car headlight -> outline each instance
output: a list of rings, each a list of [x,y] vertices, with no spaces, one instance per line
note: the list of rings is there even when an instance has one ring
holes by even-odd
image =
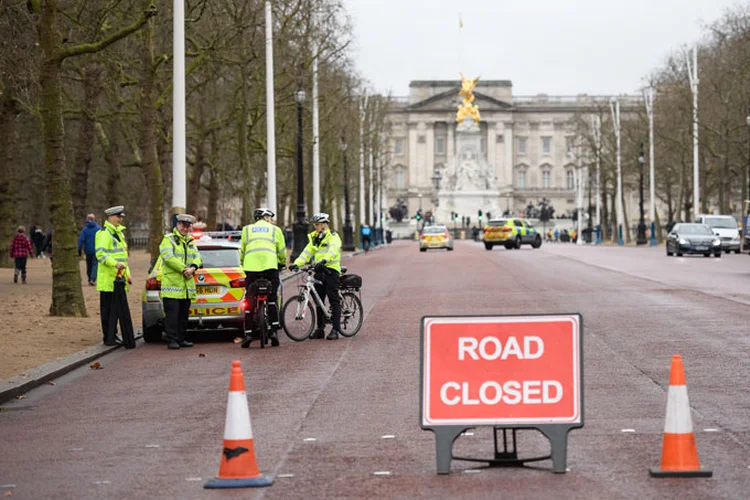
[[[736,241],[739,242],[739,236],[734,236],[736,237],[733,237],[731,241],[734,242]]]
[[[684,245],[688,244],[687,243],[687,241],[685,239],[681,238],[679,240],[679,244]]]
[[[721,244],[721,241],[719,239],[715,239],[714,241],[713,239],[713,245],[716,246]]]

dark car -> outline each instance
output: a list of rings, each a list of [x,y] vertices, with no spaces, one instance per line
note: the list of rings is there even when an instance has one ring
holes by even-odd
[[[705,224],[689,223],[679,223],[674,226],[668,235],[666,245],[666,252],[667,256],[689,254],[703,254],[706,258],[712,254],[717,258],[721,257],[722,252],[720,239],[713,232],[709,226]]]

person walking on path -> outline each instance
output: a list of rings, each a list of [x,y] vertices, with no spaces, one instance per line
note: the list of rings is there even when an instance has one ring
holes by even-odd
[[[242,230],[240,253],[242,264],[246,277],[246,297],[252,297],[253,283],[262,278],[268,279],[272,285],[268,305],[268,315],[273,330],[269,336],[272,346],[279,346],[277,331],[280,327],[278,301],[279,271],[286,263],[287,257],[285,240],[282,229],[273,224],[274,212],[267,208],[257,208],[254,212],[255,223],[245,226]],[[247,331],[240,347],[249,348],[252,338]],[[252,325],[250,329],[256,328],[260,325]]]
[[[311,220],[316,230],[308,234],[308,243],[299,256],[289,268],[292,272],[310,262],[314,263],[315,279],[322,283],[315,285],[316,290],[324,301],[327,295],[331,308],[333,329],[326,338],[330,340],[338,340],[341,329],[340,323],[341,311],[341,306],[338,293],[339,289],[339,279],[341,271],[341,239],[337,233],[329,229],[330,218],[327,213],[315,213]],[[322,339],[324,336],[325,316],[321,308],[316,306],[317,327],[310,337],[312,339]]]
[[[95,214],[88,214],[86,224],[82,230],[79,238],[78,247],[78,255],[81,256],[82,249],[85,253],[86,259],[86,272],[88,280],[88,284],[92,286],[96,284],[97,267],[96,252],[96,234],[101,228],[95,221]]]
[[[168,344],[168,349],[179,349],[183,347],[193,347],[193,343],[187,341],[186,336],[191,300],[196,299],[196,286],[194,278],[195,273],[202,265],[202,260],[191,234],[192,226],[195,221],[194,216],[187,214],[177,214],[176,219],[176,225],[173,232],[165,235],[159,247],[160,257],[163,263],[162,274],[161,295],[165,317],[165,327]]]
[[[34,251],[30,239],[25,235],[26,230],[24,226],[19,226],[10,246],[10,257],[15,260],[14,278],[13,279],[14,283],[17,283],[19,274],[21,274],[23,284],[27,284],[27,273],[26,266],[28,257],[34,257]]]
[[[42,228],[39,224],[35,224],[29,237],[32,239],[35,249],[36,253],[35,254],[36,258],[43,258],[43,247],[45,236]]]
[[[124,233],[125,227],[122,223],[125,216],[124,206],[114,206],[105,210],[107,219],[102,228],[96,233],[95,242],[95,253],[98,263],[96,279],[96,287],[100,294],[100,317],[102,326],[103,344],[110,346],[117,345],[115,331],[110,328],[110,320],[114,318],[120,320],[120,328],[124,338],[127,333],[126,329],[129,323],[132,335],[132,322],[129,317],[129,309],[126,316],[118,314],[119,308],[115,308],[115,280],[118,279],[125,282],[124,287],[126,293],[132,281],[128,265],[128,251],[126,238]]]

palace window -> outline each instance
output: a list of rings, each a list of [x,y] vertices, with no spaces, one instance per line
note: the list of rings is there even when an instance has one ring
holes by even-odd
[[[526,171],[522,170],[518,172],[518,181],[517,185],[518,189],[525,189],[526,187]]]
[[[443,137],[437,137],[435,140],[435,154],[437,154],[441,155],[445,154],[445,138]]]
[[[404,171],[400,170],[396,171],[394,176],[395,186],[396,189],[399,190],[405,189],[405,178]]]
[[[542,153],[545,154],[551,154],[551,145],[552,137],[547,136],[541,138],[542,144]]]
[[[526,154],[527,150],[527,141],[526,137],[518,137],[518,154]]]
[[[566,172],[566,179],[567,189],[574,189],[575,187],[574,173],[571,169]]]
[[[551,172],[548,170],[544,170],[542,173],[542,179],[543,189],[547,189],[551,188]]]
[[[398,155],[403,154],[404,146],[404,139],[398,138],[394,140],[394,150],[393,148],[394,154]]]

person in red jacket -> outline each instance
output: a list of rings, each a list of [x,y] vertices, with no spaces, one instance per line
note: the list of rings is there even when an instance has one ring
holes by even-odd
[[[28,256],[34,257],[34,250],[29,239],[25,234],[26,230],[24,226],[18,226],[16,234],[10,245],[10,257],[15,259],[14,283],[18,283],[18,275],[21,274],[23,284],[27,284],[27,273],[26,266]]]

